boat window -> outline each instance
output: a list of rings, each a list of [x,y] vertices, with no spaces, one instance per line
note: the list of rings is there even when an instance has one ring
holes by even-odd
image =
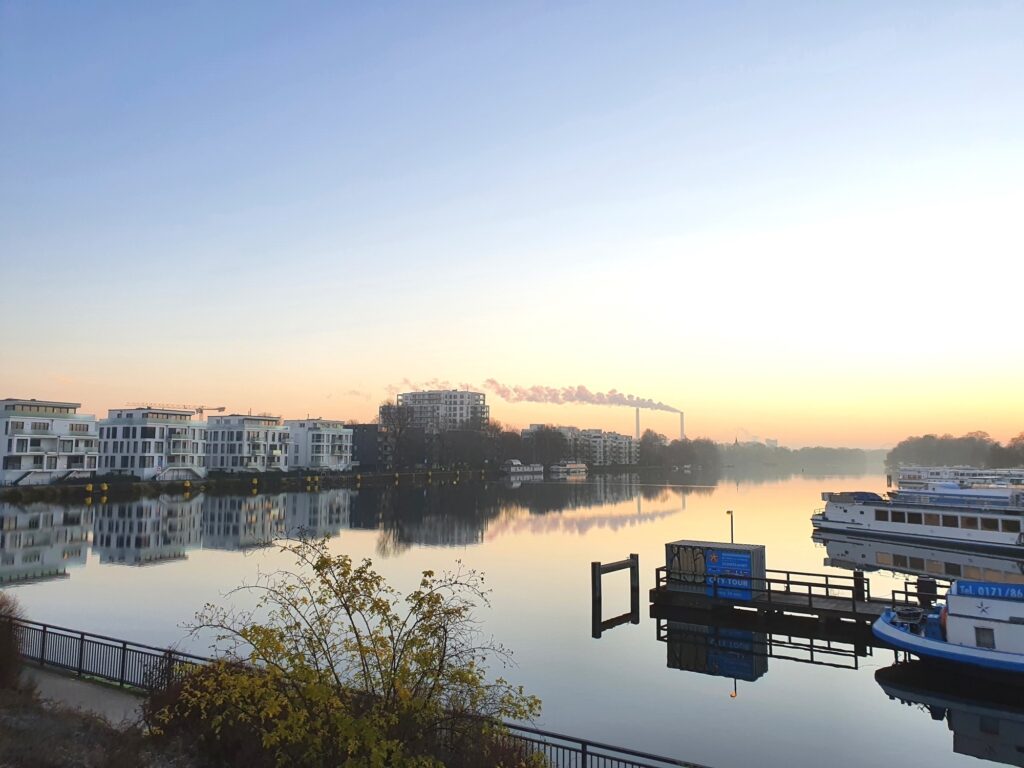
[[[981,529],[987,531],[999,531],[999,522],[997,519],[989,518],[981,518],[980,521],[981,525]]]
[[[972,529],[976,530],[978,527],[978,518],[969,516],[965,516],[961,518],[961,527],[967,529]]]
[[[1021,525],[1019,520],[1002,520],[1002,532],[1019,533],[1021,530]]]
[[[939,515],[935,514],[924,514],[924,525],[937,526],[939,525]]]
[[[875,511],[875,517],[876,521],[888,521],[888,514],[887,510],[877,509]]]
[[[917,512],[908,512],[907,515],[907,523],[912,524],[918,525],[922,524],[922,514]]]
[[[888,553],[878,552],[876,555],[876,563],[880,565],[889,566],[893,565],[892,555]]]
[[[980,627],[975,626],[976,646],[981,648],[995,649],[994,636],[994,631],[992,628]]]
[[[905,517],[905,513],[901,511],[893,511],[891,515],[891,521],[895,523],[902,523],[906,522]]]
[[[895,554],[893,556],[893,566],[901,568],[907,568],[907,557],[903,555]]]
[[[925,567],[923,558],[909,557],[909,565],[910,569],[917,571],[924,571]]]
[[[961,568],[959,564],[953,563],[945,563],[945,575],[949,576],[960,577],[961,575]]]
[[[964,576],[969,579],[978,580],[982,580],[984,577],[983,570],[976,566],[969,566],[964,566]]]
[[[959,527],[959,521],[957,515],[942,515],[942,527]]]

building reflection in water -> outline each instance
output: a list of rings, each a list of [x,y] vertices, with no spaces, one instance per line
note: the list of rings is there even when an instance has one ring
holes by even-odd
[[[1019,688],[1005,682],[987,683],[967,674],[950,673],[919,661],[899,663],[875,672],[876,681],[888,697],[905,705],[918,707],[935,721],[944,722],[953,736],[952,748],[955,753],[1013,766],[1024,766],[1024,702]]]
[[[204,549],[238,550],[266,546],[285,534],[285,493],[244,496],[208,496],[204,499],[202,511],[202,532]]]
[[[349,527],[381,531],[378,552],[394,556],[412,546],[465,547],[481,544],[486,536],[526,528],[539,536],[553,529],[571,528],[582,533],[594,527],[611,528],[657,520],[685,509],[685,496],[690,493],[710,493],[712,489],[641,483],[636,473],[596,476],[583,483],[525,483],[517,487],[504,483],[473,482],[375,488],[361,490],[337,489],[319,492],[216,496],[201,493],[191,497],[178,495],[70,508],[51,504],[0,504],[0,584],[67,576],[67,567],[85,564],[90,544],[103,564],[155,564],[185,559],[189,550],[200,547],[233,551],[265,546],[282,537],[335,536]],[[637,510],[606,510],[607,506],[635,500]],[[569,517],[551,514],[572,511]]]
[[[93,509],[86,506],[69,508],[43,503],[21,505],[0,503],[0,586],[57,578],[66,578],[68,567],[85,565],[92,522]]]
[[[352,499],[356,492],[346,489],[334,489],[316,493],[284,493],[285,520],[284,525],[285,532],[289,537],[303,536],[335,536],[350,526]]]
[[[96,504],[93,529],[93,550],[99,556],[100,562],[133,565],[147,565],[184,559],[188,550],[200,547],[202,540],[202,521],[203,498],[202,494],[191,498],[163,495],[159,497],[126,502]]]
[[[958,548],[954,546],[930,547],[878,538],[863,538],[815,530],[812,539],[825,546],[827,555],[823,565],[853,570],[876,571],[881,570],[913,575],[1019,584],[1024,583],[1024,560]]]

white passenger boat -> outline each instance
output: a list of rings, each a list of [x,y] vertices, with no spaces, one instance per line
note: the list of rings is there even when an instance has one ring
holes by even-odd
[[[925,541],[934,544],[945,544],[1020,552],[1024,545],[1022,522],[1024,518],[1024,488],[958,488],[950,487],[931,490],[898,491],[890,492],[888,500],[873,492],[826,492],[821,494],[826,506],[812,515],[812,524],[816,529],[846,532],[857,535],[879,535],[898,540]]]
[[[563,461],[553,464],[549,468],[550,474],[555,477],[584,476],[587,474],[587,464],[580,462],[563,460]]]
[[[960,465],[958,466],[900,466],[896,472],[896,486],[901,489],[911,489],[924,488],[937,483],[955,483],[963,486],[982,485],[1024,485],[1024,468],[1008,468],[986,469]]]
[[[535,476],[544,474],[544,465],[539,463],[524,464],[517,459],[511,459],[504,462],[501,467],[501,471],[511,477]]]
[[[887,609],[872,627],[875,636],[893,646],[910,652],[923,659],[1000,672],[1024,673],[1024,585],[1017,585],[958,580],[948,590],[944,603],[938,602],[927,608],[908,605]]]

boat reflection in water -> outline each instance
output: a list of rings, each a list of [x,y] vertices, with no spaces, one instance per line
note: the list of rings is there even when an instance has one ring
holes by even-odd
[[[1024,766],[1024,687],[986,682],[964,674],[958,674],[918,661],[899,663],[875,672],[876,681],[889,698],[911,706],[918,706],[936,721],[944,721],[953,735],[953,749],[956,753],[1014,766]]]
[[[825,545],[827,556],[823,563],[827,566],[855,570],[883,570],[912,575],[1015,584],[1024,584],[1024,560],[1004,555],[986,553],[953,546],[926,546],[881,538],[863,538],[851,535],[819,530],[812,535],[813,541]]]

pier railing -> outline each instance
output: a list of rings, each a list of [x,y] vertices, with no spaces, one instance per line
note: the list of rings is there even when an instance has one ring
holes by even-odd
[[[916,605],[922,607],[929,607],[938,599],[945,596],[953,584],[951,580],[939,578],[919,578],[915,584],[906,584],[901,588],[896,588],[892,590],[891,604],[893,608],[909,605]]]
[[[150,691],[165,687],[198,666],[210,663],[212,659],[39,622],[0,616],[0,621],[13,624],[22,658],[46,668],[52,668],[84,677],[102,680],[124,687]],[[699,764],[551,732],[519,724],[505,723],[508,740],[521,746],[525,752],[543,755],[550,768],[706,768]]]
[[[852,575],[773,570],[767,568],[765,577],[738,575],[715,575],[704,572],[671,570],[664,566],[656,568],[656,584],[659,589],[673,589],[731,603],[756,602],[770,608],[777,602],[780,608],[790,610],[802,606],[812,609],[822,606],[824,600],[849,606],[855,613],[858,606],[871,601],[870,580],[859,572]]]

